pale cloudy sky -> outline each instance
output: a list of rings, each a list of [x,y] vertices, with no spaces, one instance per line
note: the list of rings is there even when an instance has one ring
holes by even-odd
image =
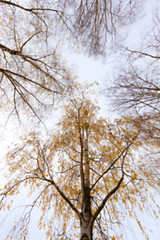
[[[64,53],[66,59],[69,65],[71,64],[76,71],[77,71],[78,79],[81,83],[96,81],[99,82],[99,87],[97,87],[98,90],[102,90],[110,85],[110,78],[111,80],[116,67],[123,63],[123,56],[118,52],[113,52],[110,50],[108,50],[108,55],[102,59],[98,57],[97,59],[85,56],[81,53],[72,52],[72,49]],[[125,45],[130,48],[135,49],[142,44],[142,41],[145,35],[148,31],[152,23],[152,10],[160,12],[160,11],[155,4],[156,1],[152,0],[146,0],[145,10],[142,17],[126,29],[121,29],[121,34],[126,34]],[[160,239],[160,219],[156,220],[147,212],[142,216],[140,213],[140,217],[145,224],[149,235],[149,240],[156,240]],[[14,125],[10,124],[4,130],[4,122],[2,119],[1,123],[1,133],[3,141],[1,144],[0,149],[2,155],[6,149],[6,146],[12,144],[17,136]],[[122,240],[144,240],[146,239],[144,235],[142,235],[136,223],[132,220],[128,220],[125,224],[126,238]],[[4,240],[3,239],[8,230],[11,219],[15,217],[13,212],[9,217],[10,220],[2,221],[5,213],[1,213],[0,218],[0,239]],[[102,110],[101,110],[105,117],[112,114],[107,106],[108,102],[105,96],[101,95],[97,90],[97,92]],[[33,228],[31,223],[31,232],[29,240],[37,239],[38,240],[45,239],[45,234]],[[25,198],[21,195],[19,199],[17,197],[17,202],[20,203]],[[3,161],[1,164],[1,172],[5,167]],[[156,201],[159,201],[160,199],[159,195],[157,193]],[[21,130],[19,127],[18,134],[19,135],[21,134]],[[1,184],[5,181],[2,177]],[[34,213],[37,215],[37,212]],[[159,3],[160,6],[160,0]]]

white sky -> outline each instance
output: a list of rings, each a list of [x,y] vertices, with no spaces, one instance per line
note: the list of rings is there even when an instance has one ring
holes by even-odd
[[[97,81],[101,90],[111,84],[109,78],[110,80],[115,69],[114,68],[120,64],[123,64],[123,59],[121,55],[117,52],[109,52],[110,54],[103,59],[98,58],[98,60],[94,58],[85,57],[82,53],[78,54],[74,53],[70,49],[65,55],[69,65],[71,64],[77,71],[78,78],[81,83]],[[143,19],[139,19],[138,22],[134,23],[127,29],[122,29],[122,33],[128,31],[130,32],[126,37],[125,42],[127,46],[131,48],[135,48],[142,43],[143,37],[148,30],[150,25],[152,21],[152,9],[156,9],[155,0],[146,0],[146,4],[145,13]],[[17,128],[15,132],[15,126],[10,123],[9,127],[8,124],[5,130],[2,126],[0,129],[1,136],[3,141],[0,146],[0,151],[2,155],[8,146],[12,144],[17,137]],[[160,239],[160,219],[157,221],[152,218],[147,212],[144,216],[140,216],[143,220],[141,221],[145,222],[146,227],[148,230],[149,240],[156,240]],[[142,235],[135,222],[131,221],[130,223],[126,221],[126,239],[122,240],[145,240],[146,238]],[[107,105],[108,103],[106,98],[98,93],[99,98],[99,102],[101,106],[103,114],[107,117],[113,113],[109,112],[109,108]],[[33,229],[29,240],[38,239],[36,240],[41,240],[41,233],[44,240],[45,238],[42,232],[36,231]],[[8,231],[8,221],[0,225],[0,239],[3,239],[4,233]],[[3,161],[0,166],[1,174],[5,166]],[[18,135],[20,135],[23,127],[18,129]],[[0,126],[4,125],[4,121],[0,121]],[[1,183],[2,185],[5,179],[1,178]],[[158,194],[156,197],[158,202],[160,199]],[[0,222],[1,222],[3,214],[0,217]],[[50,124],[51,120],[48,120],[48,124]],[[17,238],[13,240],[18,240]],[[3,160],[3,157],[1,159]]]

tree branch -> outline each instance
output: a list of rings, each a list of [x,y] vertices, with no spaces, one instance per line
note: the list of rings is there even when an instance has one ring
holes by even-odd
[[[132,49],[125,48],[126,50],[132,53],[136,53],[141,54],[145,56],[150,57],[156,59],[160,59],[160,56],[156,55],[158,56],[154,55],[148,53],[135,50],[130,50]]]
[[[107,170],[103,172],[95,182],[90,189],[90,191],[93,190],[93,189],[95,186],[106,173],[111,169],[114,165],[123,155],[129,148],[133,143],[133,141],[137,138],[138,134],[133,140],[121,153],[112,163],[107,169]]]
[[[123,181],[124,177],[124,173],[122,171],[122,176],[120,180],[119,180],[117,184],[106,196],[100,205],[97,209],[95,213],[93,215],[91,219],[91,224],[92,226],[94,222],[97,217],[105,205],[108,199],[120,188],[121,184]]]
[[[77,215],[80,219],[80,212],[78,210],[72,203],[67,196],[63,193],[55,182],[54,180],[44,179],[47,181],[52,183],[56,189],[57,191],[60,195],[68,204],[71,208]]]

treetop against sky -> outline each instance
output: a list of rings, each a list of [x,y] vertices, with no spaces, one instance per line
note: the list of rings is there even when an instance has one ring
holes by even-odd
[[[79,229],[82,238],[87,233],[90,239],[94,238],[101,239],[102,237],[114,239],[122,239],[122,231],[116,232],[112,225],[114,221],[119,229],[123,228],[123,223],[126,213],[135,219],[144,233],[144,228],[137,215],[137,208],[141,211],[147,207],[147,202],[149,198],[153,198],[152,192],[148,191],[151,188],[156,188],[156,184],[149,174],[147,166],[148,164],[143,155],[139,156],[134,153],[144,147],[150,146],[155,147],[155,140],[149,139],[148,135],[139,126],[138,119],[133,120],[131,117],[125,117],[111,122],[104,118],[97,116],[98,107],[89,100],[83,94],[75,99],[71,98],[64,108],[64,115],[59,121],[57,129],[49,132],[45,138],[41,138],[40,133],[32,132],[22,138],[21,143],[16,145],[7,155],[8,173],[8,182],[1,191],[1,205],[2,209],[12,208],[12,200],[14,203],[14,196],[21,192],[21,186],[26,187],[29,193],[31,202],[24,207],[24,211],[21,217],[15,224],[8,237],[17,237],[22,240],[28,233],[28,226],[35,208],[41,208],[41,215],[39,221],[39,228],[45,229],[47,237],[51,239],[59,239],[60,231],[64,240],[66,235],[70,239],[79,239]],[[59,228],[59,234],[53,226],[56,226],[58,218],[62,225]]]

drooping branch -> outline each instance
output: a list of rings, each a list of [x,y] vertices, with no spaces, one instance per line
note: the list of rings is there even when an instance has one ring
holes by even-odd
[[[54,180],[47,180],[49,179],[45,180],[48,181],[52,183],[56,189],[57,191],[60,195],[71,208],[76,214],[80,219],[80,213],[76,207],[74,205],[64,193],[62,190],[60,190],[59,186],[56,184]]]
[[[51,70],[51,68],[48,64],[41,60],[37,58],[34,58],[28,55],[23,54],[22,51],[18,50],[14,50],[7,47],[1,44],[0,43],[0,48],[4,51],[5,51],[11,54],[12,55],[19,56],[24,60],[33,66],[33,67],[46,75],[46,77],[48,77],[54,81],[54,83],[60,87],[61,87],[60,81],[59,83],[48,71],[46,71],[39,65],[37,63],[44,65],[44,67],[49,67]],[[4,71],[6,71],[5,69]]]
[[[59,92],[55,90],[53,90],[50,88],[49,88],[42,84],[33,80],[34,79],[29,78],[24,75],[20,74],[16,72],[14,72],[8,69],[4,69],[0,68],[0,72],[4,73],[4,75],[6,75],[7,77],[12,75],[14,75],[22,79],[24,79],[24,81],[29,82],[32,84],[36,85],[45,90],[53,93],[57,93],[58,94]],[[6,74],[7,73],[11,75],[9,75],[7,76]],[[20,83],[17,82],[17,79],[16,81],[19,85]]]

